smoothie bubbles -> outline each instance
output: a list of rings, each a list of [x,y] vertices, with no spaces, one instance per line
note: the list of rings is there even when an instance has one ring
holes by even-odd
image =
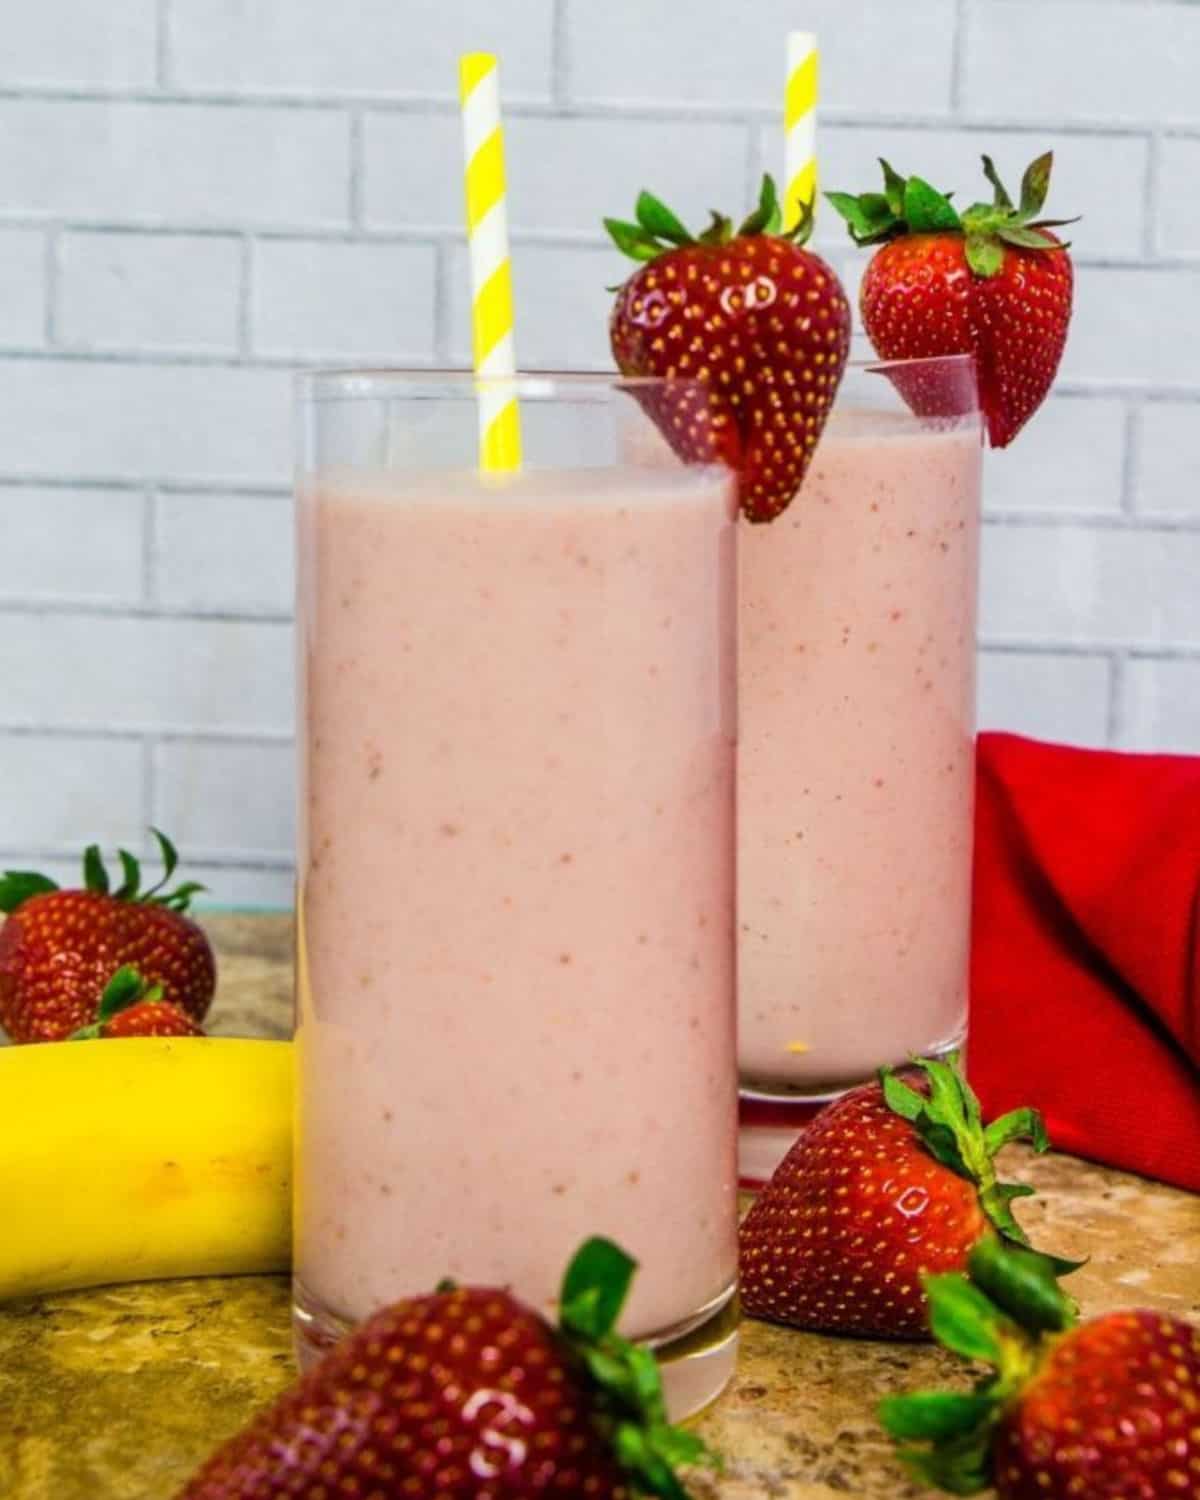
[[[1043,213],[1051,158],[1033,162],[1014,201],[985,156],[991,199],[959,212],[944,193],[885,164],[882,192],[826,195],[860,245],[879,246],[864,279],[860,312],[879,359],[848,365],[850,311],[835,272],[803,247],[814,213],[816,53],[808,36],[792,39],[786,103],[787,169],[782,209],[767,178],[758,208],[737,230],[721,216],[695,237],[655,197],[642,193],[634,222],[605,221],[618,245],[642,263],[616,295],[611,326],[613,354],[625,374],[698,375],[713,389],[712,426],[739,485],[738,967],[743,1180],[764,1181],[815,1108],[914,1054],[937,1058],[962,1046],[966,1035],[974,775],[976,615],[982,436],[1003,447],[1045,398],[1061,357],[1071,305],[1071,262]]]
[[[516,375],[494,59],[464,60],[468,216],[475,295],[476,373],[342,372],[303,377],[298,475],[301,793],[299,848],[298,1085],[295,1320],[303,1360],[399,1296],[429,1293],[447,1276],[462,1285],[507,1287],[529,1307],[553,1315],[563,1269],[581,1240],[606,1235],[640,1264],[619,1329],[658,1351],[674,1416],[704,1405],[730,1377],[736,1345],[736,1102],[734,965],[735,509],[729,473],[715,462],[706,388],[698,382]]]

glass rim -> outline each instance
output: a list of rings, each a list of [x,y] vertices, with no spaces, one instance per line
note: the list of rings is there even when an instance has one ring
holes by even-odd
[[[625,376],[618,371],[518,370],[514,376],[478,376],[472,369],[461,367],[346,366],[301,370],[294,374],[295,397],[304,403],[392,399],[474,399],[480,390],[503,388],[514,392],[518,400],[537,402],[559,399],[572,392],[576,401],[606,401],[613,391],[655,390],[664,387],[700,386],[705,383],[696,376]],[[893,360],[875,358],[847,360],[844,372],[883,373],[927,367],[965,370],[976,362],[973,353],[960,353]]]

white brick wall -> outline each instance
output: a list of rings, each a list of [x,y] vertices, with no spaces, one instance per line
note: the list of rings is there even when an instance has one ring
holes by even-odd
[[[302,0],[43,0],[12,13],[0,54],[0,650],[0,864],[48,862],[53,873],[75,876],[74,850],[92,837],[146,849],[145,823],[159,818],[179,836],[216,902],[282,904],[290,900],[291,774],[290,368],[319,360],[466,361],[469,344],[455,58],[476,46],[502,53],[522,362],[606,368],[606,288],[621,272],[598,224],[649,185],[695,221],[711,206],[748,205],[763,166],[778,172],[782,33],[798,23],[818,29],[823,42],[822,177],[827,186],[872,186],[877,154],[973,197],[985,149],[1012,180],[1039,149],[1057,152],[1052,207],[1084,217],[1072,230],[1079,288],[1077,319],[1057,393],[1011,451],[987,456],[980,722],[1081,743],[1200,751],[1200,91],[1200,6],[1174,0],[790,0],[693,0],[680,27],[647,0]],[[817,236],[854,285],[863,263],[825,212]]]

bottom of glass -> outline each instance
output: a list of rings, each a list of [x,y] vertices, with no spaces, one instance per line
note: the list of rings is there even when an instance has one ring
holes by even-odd
[[[831,1088],[819,1086],[812,1091],[789,1087],[784,1091],[768,1091],[759,1085],[743,1083],[739,1090],[739,1179],[741,1187],[753,1190],[763,1187],[810,1120],[825,1107],[852,1089],[873,1080],[874,1074]],[[952,1038],[923,1049],[920,1055],[940,1059],[965,1047],[965,1027]]]
[[[695,1314],[640,1341],[653,1349],[660,1367],[669,1420],[679,1422],[698,1414],[719,1396],[735,1373],[739,1333],[739,1312],[735,1282],[731,1284]],[[353,1328],[354,1324],[333,1312],[298,1281],[294,1279],[292,1320],[294,1351],[301,1371],[311,1367]]]

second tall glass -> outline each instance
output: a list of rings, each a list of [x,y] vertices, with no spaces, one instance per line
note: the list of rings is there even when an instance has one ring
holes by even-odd
[[[322,374],[302,380],[303,451],[298,479],[301,787],[298,911],[296,1322],[301,1353],[320,1347],[385,1302],[454,1280],[503,1286],[550,1314],[569,1254],[592,1233],[614,1238],[641,1263],[622,1331],[660,1347],[674,1416],[711,1398],[731,1373],[735,1341],[736,1085],[734,1026],[734,533],[731,483],[723,470],[679,464],[647,415],[660,402],[662,382],[530,377],[517,383],[528,461],[516,476],[475,471],[476,387],[470,375]]]
[[[966,1022],[974,775],[976,586],[982,437],[972,359],[958,355],[937,360],[851,365],[805,483],[787,511],[772,524],[739,529],[739,1047],[745,1113],[766,1123],[787,1118],[753,1104],[823,1100],[916,1053],[942,1053],[962,1040]],[[751,1179],[769,1172],[769,1159],[743,1168]]]

